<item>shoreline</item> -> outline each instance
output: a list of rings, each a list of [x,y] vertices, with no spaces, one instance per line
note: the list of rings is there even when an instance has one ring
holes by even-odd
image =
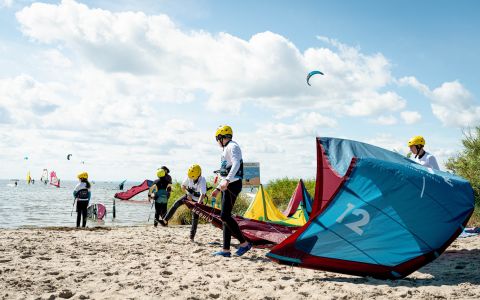
[[[212,242],[221,243],[222,235],[221,230],[208,225],[199,225],[195,244],[188,241],[190,226],[179,225],[155,228],[150,225],[126,226],[101,226],[78,230],[73,227],[47,227],[12,229],[0,229],[0,298],[5,299],[51,299],[55,298],[86,299],[150,299],[162,297],[178,299],[383,299],[432,299],[436,298],[457,299],[471,299],[480,296],[480,236],[458,239],[436,260],[401,280],[381,280],[306,269],[276,264],[264,256],[269,249],[254,249],[241,257],[223,258],[210,256],[212,252],[219,250],[221,246],[208,244]],[[232,251],[239,243],[233,238]]]

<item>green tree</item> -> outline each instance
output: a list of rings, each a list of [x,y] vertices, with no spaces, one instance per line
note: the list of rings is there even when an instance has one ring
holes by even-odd
[[[449,158],[446,164],[445,163],[446,168],[452,171],[456,174],[465,178],[470,182],[474,191],[475,201],[475,211],[469,223],[471,225],[476,225],[480,224],[480,126],[479,126],[466,132],[464,132],[464,137],[462,141],[464,148],[457,156]]]

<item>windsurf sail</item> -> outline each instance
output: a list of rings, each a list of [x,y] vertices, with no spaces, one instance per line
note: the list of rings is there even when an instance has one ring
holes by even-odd
[[[139,185],[133,186],[128,190],[124,192],[120,192],[115,194],[114,197],[121,200],[128,200],[140,193],[149,189],[150,185],[151,187],[153,183],[153,181],[149,180],[145,180]]]
[[[57,176],[55,171],[51,171],[50,174],[50,184],[57,187],[60,187],[60,181]]]
[[[300,179],[293,193],[286,210],[283,213],[285,216],[290,217],[294,215],[297,211],[300,205],[304,208],[307,215],[307,221],[310,214],[311,214],[312,208],[312,199],[310,195],[304,185],[303,180]]]
[[[472,187],[467,180],[449,173],[430,169],[411,161],[399,154],[374,146],[354,141],[334,138],[317,138],[317,171],[316,188],[311,218],[307,224],[272,249],[266,256],[278,262],[303,267],[385,279],[394,279],[403,278],[438,257],[463,230],[474,209],[474,200]]]
[[[47,169],[43,169],[43,171],[41,177],[41,181],[46,184],[48,183],[48,171]]]
[[[276,207],[267,191],[263,187],[263,185],[260,185],[258,190],[254,199],[250,204],[243,216],[244,218],[261,221],[279,224],[287,226],[303,226],[307,221],[308,216],[303,208],[303,205],[297,205],[296,212],[289,217],[286,216]]]
[[[31,178],[30,171],[27,172],[26,180],[27,184],[30,184],[32,179]]]
[[[124,186],[124,185],[127,180],[126,179],[122,181],[119,185],[119,190],[123,190]]]

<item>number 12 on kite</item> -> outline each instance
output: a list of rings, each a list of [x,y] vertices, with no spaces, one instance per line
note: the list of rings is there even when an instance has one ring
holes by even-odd
[[[354,205],[348,202],[346,210],[336,219],[337,224],[338,223],[343,223],[344,218],[350,213],[356,216],[361,216],[360,220],[348,223],[345,223],[345,227],[346,226],[353,231],[359,235],[361,235],[365,232],[360,228],[368,224],[370,220],[370,216],[368,212],[366,210],[362,209],[355,209]]]

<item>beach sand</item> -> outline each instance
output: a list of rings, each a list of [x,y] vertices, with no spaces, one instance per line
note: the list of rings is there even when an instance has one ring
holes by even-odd
[[[254,249],[241,257],[224,258],[211,256],[212,252],[219,250],[220,246],[207,244],[211,242],[221,242],[221,231],[210,225],[199,225],[196,244],[189,241],[189,226],[172,226],[167,228],[148,226],[133,227],[95,228],[84,230],[76,230],[72,228],[56,228],[0,230],[0,299],[56,299],[60,298],[83,299],[196,299],[478,299],[480,295],[480,236],[457,239],[441,257],[404,279],[396,281],[373,279],[279,265],[265,258],[266,249]]]

